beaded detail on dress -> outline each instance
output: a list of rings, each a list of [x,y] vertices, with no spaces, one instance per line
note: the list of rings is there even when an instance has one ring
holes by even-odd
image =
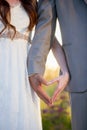
[[[15,39],[23,39],[29,41],[29,36],[28,36],[17,31],[16,32],[14,36],[11,32],[2,33],[0,36],[0,38],[4,38]]]

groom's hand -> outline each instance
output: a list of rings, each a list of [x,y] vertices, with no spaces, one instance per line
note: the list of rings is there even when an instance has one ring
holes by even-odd
[[[42,86],[42,84],[47,85],[47,83],[45,79],[39,74],[35,74],[29,77],[30,84],[31,86],[40,98],[49,106],[53,105],[52,104],[52,103],[51,99],[43,89]]]
[[[49,82],[48,81],[48,85],[55,83],[53,82],[58,82],[57,88],[56,89],[52,97],[52,103],[56,100],[59,94],[64,90],[68,83],[70,78],[69,77],[69,73],[67,72],[65,73],[64,73],[57,78],[56,78],[53,80]]]

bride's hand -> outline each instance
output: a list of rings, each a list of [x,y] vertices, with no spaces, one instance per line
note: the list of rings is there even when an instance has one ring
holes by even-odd
[[[47,86],[47,81],[39,74],[35,74],[31,76],[30,75],[29,79],[31,86],[37,94],[48,106],[52,106],[52,101],[50,97],[49,98],[49,94],[48,96],[47,94],[44,90],[42,86],[42,84],[43,84]]]
[[[52,103],[56,100],[58,96],[64,89],[67,85],[69,81],[69,73],[67,72],[65,73],[64,73],[58,77],[54,79],[47,83],[48,85],[48,86],[56,82],[58,82],[57,88],[56,89],[53,95],[51,101],[52,99]]]

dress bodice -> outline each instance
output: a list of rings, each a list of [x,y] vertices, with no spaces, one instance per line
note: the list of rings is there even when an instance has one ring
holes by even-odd
[[[29,18],[27,14],[21,4],[20,2],[18,5],[14,7],[10,7],[11,17],[11,23],[14,27],[15,25],[16,31],[17,31],[24,34],[26,33],[27,29],[28,26],[30,21],[29,22]],[[4,26],[3,25],[1,21],[0,22],[0,32]],[[5,31],[6,31],[6,30],[5,29]],[[29,33],[29,32],[28,31],[28,33]]]
[[[29,37],[27,41],[24,36],[28,35],[29,36],[29,31],[27,31],[27,28],[29,24],[29,19],[27,14],[21,4],[16,5],[18,6],[12,7],[10,8],[11,14],[11,24],[15,26],[16,30],[16,33],[13,40],[10,36],[9,38],[9,34],[12,34],[12,29],[11,32],[6,28],[4,32],[0,35],[0,116],[3,118],[0,118],[0,130],[42,130],[41,116],[40,111],[40,101],[38,97],[30,85],[28,77],[28,68],[29,66],[27,65],[30,47],[31,47],[29,39]],[[0,32],[3,28],[3,25],[0,19]],[[17,39],[16,37],[17,35]]]

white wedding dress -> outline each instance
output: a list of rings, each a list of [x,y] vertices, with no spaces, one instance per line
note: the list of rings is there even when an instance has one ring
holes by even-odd
[[[42,130],[41,118],[40,107],[40,102],[38,97],[35,92],[34,92],[30,86],[28,79],[27,64],[27,57],[30,46],[30,45],[27,40],[19,38],[12,40],[9,38],[0,37],[0,130]],[[26,32],[29,21],[27,14],[23,8],[21,4],[16,5],[18,6],[12,7],[11,8],[11,24],[15,26],[17,31],[23,34]],[[0,20],[0,29],[4,28],[3,27],[3,25]]]

